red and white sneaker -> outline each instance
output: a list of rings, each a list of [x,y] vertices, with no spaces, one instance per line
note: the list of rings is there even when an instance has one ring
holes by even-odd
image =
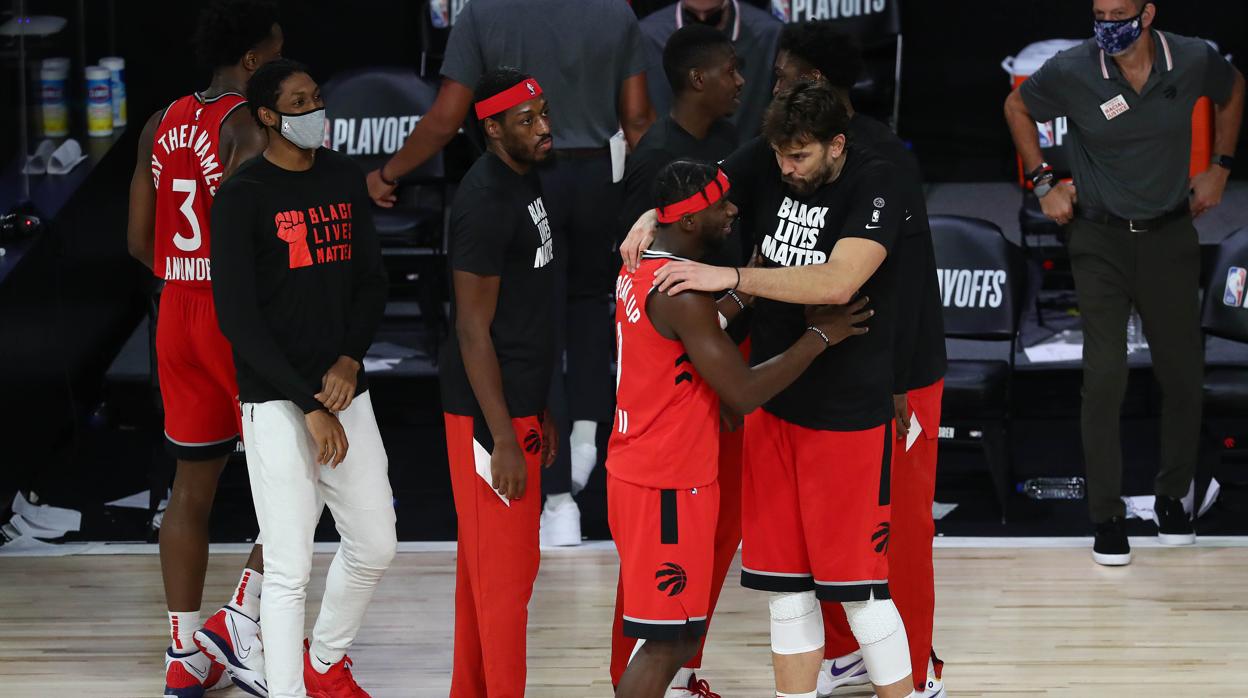
[[[311,652],[305,639],[304,672],[305,692],[309,698],[372,698],[356,682],[351,671],[352,661],[349,656],[345,656],[330,667],[326,673],[320,674],[312,665]]]
[[[258,622],[231,607],[223,607],[208,620],[201,629],[194,633],[193,641],[203,654],[224,666],[230,680],[248,694],[262,698],[267,698],[268,692],[264,674],[263,649]]]
[[[721,698],[720,694],[713,692],[706,680],[698,679],[695,673],[690,676],[687,686],[684,688],[670,688],[666,694],[666,698]]]
[[[224,679],[225,673],[224,666],[214,662],[200,651],[195,651],[176,655],[171,647],[165,653],[166,685],[163,696],[182,698],[203,698],[205,691],[220,688],[222,683],[228,686],[228,679]]]

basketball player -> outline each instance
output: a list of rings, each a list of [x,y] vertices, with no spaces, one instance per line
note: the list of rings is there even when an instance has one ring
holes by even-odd
[[[678,669],[697,652],[704,635],[712,592],[720,488],[717,479],[719,405],[736,414],[747,414],[792,382],[829,346],[868,330],[855,324],[869,319],[865,298],[852,307],[828,307],[813,313],[812,322],[787,351],[751,369],[723,328],[745,307],[745,300],[732,290],[716,303],[708,294],[695,292],[670,296],[652,292],[655,271],[673,260],[700,258],[727,238],[738,210],[725,198],[731,183],[716,166],[680,159],[661,170],[657,183],[659,229],[635,273],[623,268],[617,280],[616,315],[618,361],[616,419],[607,457],[609,522],[620,557],[625,635],[643,640],[621,678],[615,695],[625,698],[664,698]],[[687,692],[710,697],[717,695],[700,686]]]
[[[892,504],[888,551],[890,592],[907,630],[916,695],[927,698],[943,695],[943,665],[931,648],[935,596],[932,557],[933,515],[938,429],[946,359],[942,312],[933,248],[918,163],[902,142],[886,125],[854,110],[848,94],[862,72],[862,56],[852,40],[827,21],[785,25],[775,67],[776,94],[803,79],[827,83],[845,103],[850,115],[849,136],[854,142],[871,148],[896,165],[908,215],[902,224],[898,241],[898,300],[894,360],[894,392],[896,437],[891,486]],[[869,683],[858,645],[838,604],[824,602],[825,660],[819,683],[819,695],[829,695],[837,686]],[[912,442],[907,438],[912,412],[919,435]]]
[[[551,299],[558,255],[535,166],[551,157],[552,138],[547,104],[537,80],[512,68],[486,71],[475,88],[475,112],[489,145],[465,176],[452,204],[449,261],[452,272],[452,329],[439,369],[450,470],[458,522],[454,664],[450,694],[451,698],[521,698],[525,692],[527,607],[539,566],[540,469],[553,463],[558,439],[546,406],[555,356]]]
[[[270,133],[264,153],[246,162],[219,193],[211,215],[218,234],[211,258],[217,277],[213,290],[222,331],[232,344],[235,355],[252,496],[264,541],[265,587],[262,599],[268,689],[273,698],[362,698],[368,696],[354,680],[348,655],[373,593],[396,552],[395,515],[386,454],[379,432],[362,363],[384,314],[387,282],[362,170],[344,155],[322,147],[326,117],[318,87],[301,64],[281,58],[260,67],[246,87],[250,115]],[[329,507],[342,540],[327,574],[320,611],[310,637],[304,642],[306,589],[310,579],[315,529],[325,503]]]
[[[738,60],[730,38],[713,27],[693,23],[674,32],[665,46],[663,58],[668,80],[675,90],[671,112],[652,126],[628,158],[624,181],[625,192],[624,219],[629,226],[643,211],[655,208],[655,184],[659,170],[679,158],[716,163],[731,154],[737,146],[736,130],[727,119],[736,109],[744,82],[737,69]],[[741,457],[743,428],[720,431],[719,458],[720,507],[715,537],[715,559],[707,628],[726,576],[740,543],[740,501]],[[612,639],[611,669],[612,683],[617,686],[637,642],[623,635],[622,594],[618,592]],[[749,259],[738,229],[734,226],[728,238],[703,258],[706,262],[728,266],[742,265]],[[676,675],[670,695],[674,698],[697,695],[694,690],[710,691],[708,683],[693,673],[702,666],[702,649]],[[734,324],[734,338],[743,338],[749,324],[743,321]]]
[[[160,554],[172,643],[165,655],[167,697],[196,698],[223,680],[223,670],[240,687],[253,695],[266,696],[258,621],[263,568],[260,545],[254,547],[230,602],[201,626],[199,615],[208,556],[210,515],[220,474],[240,435],[236,381],[230,345],[219,330],[211,290],[209,210],[219,186],[246,160],[262,151],[267,140],[246,111],[243,92],[250,76],[263,64],[280,55],[283,41],[275,4],[261,0],[217,0],[201,14],[193,42],[202,62],[213,71],[208,89],[180,98],[147,120],[139,139],[137,166],[130,186],[129,251],[164,281],[156,332],[157,366],[164,411],[166,445],[178,462],[171,495],[159,532]]]
[[[753,233],[766,264],[759,268],[724,268],[683,261],[663,266],[654,279],[662,292],[738,288],[756,297],[751,337],[753,363],[767,360],[786,348],[806,326],[802,304],[849,302],[859,292],[870,296],[879,317],[862,341],[841,343],[814,362],[802,377],[746,419],[742,575],[743,586],[771,592],[772,646],[778,696],[815,697],[825,637],[818,599],[841,602],[862,650],[867,672],[880,698],[910,696],[912,687],[906,633],[887,586],[893,405],[892,363],[896,265],[887,262],[907,210],[896,190],[896,168],[873,151],[847,142],[849,116],[844,102],[826,85],[804,81],[779,94],[766,113],[763,136],[746,144],[722,164],[734,184],[734,201],[741,207],[745,230]],[[639,221],[621,249],[627,263],[633,264],[655,221],[651,213]]]

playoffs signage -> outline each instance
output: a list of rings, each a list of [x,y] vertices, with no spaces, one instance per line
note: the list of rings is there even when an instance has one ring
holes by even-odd
[[[397,68],[371,68],[337,75],[321,87],[327,111],[323,146],[355,158],[366,170],[379,167],[403,146],[408,136],[436,99],[437,88],[410,71]],[[438,177],[442,175],[442,156],[438,153],[412,175],[424,177]]]
[[[812,21],[833,21],[838,23],[845,32],[858,36],[878,36],[900,34],[900,0],[771,0],[772,13],[783,21],[793,23]]]

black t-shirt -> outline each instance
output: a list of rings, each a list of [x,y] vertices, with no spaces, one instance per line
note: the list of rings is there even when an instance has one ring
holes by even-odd
[[[722,164],[732,184],[731,196],[742,211],[747,232],[759,247],[766,267],[793,266],[825,263],[838,239],[849,237],[869,239],[883,245],[890,255],[861,289],[875,311],[868,334],[848,338],[821,354],[799,379],[763,406],[766,410],[787,421],[807,428],[840,431],[867,429],[883,424],[892,417],[893,370],[892,365],[896,269],[891,256],[906,209],[898,189],[896,168],[884,158],[863,147],[851,144],[840,177],[801,198],[784,185],[772,148],[760,137],[748,142]],[[805,306],[757,298],[754,305],[751,363],[758,364],[784,352],[806,330]]]
[[[511,417],[536,416],[545,409],[554,360],[552,305],[556,250],[537,174],[520,175],[489,151],[475,162],[463,179],[452,203],[449,260],[450,269],[500,278],[499,295],[490,331],[501,372],[504,396]],[[476,416],[481,410],[467,377],[456,332],[453,326],[440,359],[439,371],[443,408],[447,413]],[[458,309],[452,291],[452,318]]]
[[[323,407],[313,396],[321,390],[322,376],[341,355],[362,362],[383,317],[387,283],[363,173],[357,165],[336,151],[320,148],[310,169],[300,172],[282,169],[260,155],[245,163],[219,190],[211,210],[213,290],[219,326],[233,345],[240,401],[290,400],[307,413]],[[357,395],[368,389],[362,367],[357,378]]]
[[[856,113],[850,121],[849,136],[856,144],[870,148],[895,165],[899,175],[899,192],[906,204],[907,214],[901,226],[900,243],[894,255],[897,266],[898,287],[895,331],[894,392],[898,394],[932,384],[944,376],[947,364],[942,311],[933,245],[922,184],[922,176],[916,158],[884,123]]]
[[[714,164],[729,156],[739,145],[736,130],[729,120],[721,119],[712,124],[705,138],[699,140],[685,130],[669,115],[654,123],[628,157],[624,179],[625,201],[621,214],[620,239],[624,237],[633,223],[647,210],[656,207],[656,185],[657,177],[662,168],[678,159],[691,159]],[[738,266],[748,262],[748,254],[738,225],[718,248],[708,253],[701,261],[720,266]]]

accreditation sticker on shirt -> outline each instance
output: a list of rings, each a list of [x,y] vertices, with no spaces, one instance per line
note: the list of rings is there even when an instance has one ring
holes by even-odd
[[[1100,107],[1107,120],[1111,120],[1124,113],[1130,108],[1122,94],[1120,94],[1112,99],[1100,105]]]

